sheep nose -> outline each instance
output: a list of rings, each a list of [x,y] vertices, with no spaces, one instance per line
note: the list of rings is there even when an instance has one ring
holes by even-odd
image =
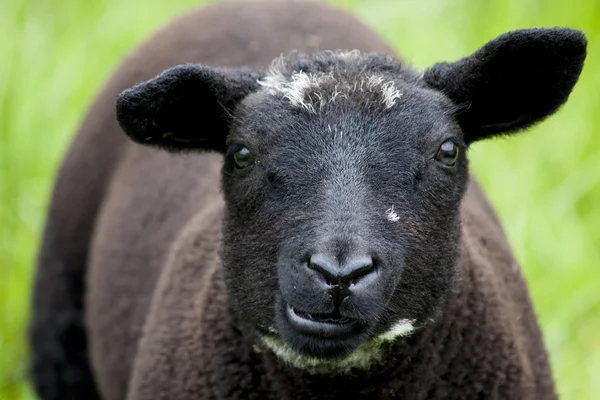
[[[360,255],[346,258],[343,263],[339,263],[334,257],[323,253],[319,253],[311,256],[308,264],[308,268],[317,272],[328,286],[344,286],[357,285],[362,280],[374,271],[374,264],[371,256],[364,255]]]

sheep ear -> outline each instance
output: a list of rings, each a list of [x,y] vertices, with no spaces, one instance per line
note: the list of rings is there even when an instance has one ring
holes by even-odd
[[[225,151],[226,136],[229,129],[228,118],[234,108],[243,98],[256,89],[257,76],[252,70],[245,68],[232,69],[228,68],[215,68],[197,65],[181,65],[169,69],[156,77],[124,91],[118,97],[116,103],[117,120],[125,133],[135,142],[167,149],[171,151],[179,151],[187,149],[197,149]]]
[[[578,79],[586,57],[587,41],[582,31],[566,28],[534,28],[509,32],[489,42],[470,56],[453,63],[437,63],[426,71],[423,78],[428,85],[442,92],[454,102],[459,108],[456,118],[464,133],[467,143],[503,133],[510,133],[527,128],[554,113],[565,103]]]

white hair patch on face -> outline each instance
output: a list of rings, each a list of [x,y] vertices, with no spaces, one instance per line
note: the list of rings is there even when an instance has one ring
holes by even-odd
[[[396,87],[393,81],[385,82],[381,87],[383,99],[385,105],[387,109],[392,108],[396,104],[396,100],[400,98],[402,94]]]
[[[334,103],[336,99],[347,98],[353,94],[361,93],[355,97],[366,102],[370,102],[369,93],[376,93],[381,96],[381,102],[386,109],[392,108],[402,95],[394,81],[386,81],[384,77],[376,74],[344,78],[343,73],[339,76],[332,71],[326,72],[310,72],[290,70],[283,56],[274,60],[269,67],[265,76],[256,82],[271,95],[280,95],[282,99],[286,99],[293,106],[302,108],[311,113],[316,113],[317,110],[323,111],[327,103]],[[359,51],[332,53],[341,63],[351,63],[363,57]],[[329,84],[334,84],[333,89],[329,87],[325,89]]]
[[[277,328],[276,330],[275,326],[269,326],[268,329],[269,332],[275,334],[277,333]]]
[[[271,94],[280,94],[282,98],[286,99],[294,106],[301,107],[310,112],[315,113],[315,108],[313,104],[305,100],[306,96],[308,90],[315,88],[328,79],[332,78],[331,74],[318,73],[320,74],[310,73],[306,73],[302,71],[293,73],[288,79],[283,72],[285,68],[284,60],[281,56],[271,64],[266,75],[263,79],[257,81],[259,85],[266,89]],[[324,101],[321,95],[317,93],[317,96],[320,100],[320,108],[324,106]]]
[[[383,77],[374,75],[367,79],[367,88],[372,89],[379,88],[381,91],[383,102],[387,109],[391,108],[396,104],[396,100],[400,98],[402,94],[396,87],[393,81],[384,82]],[[362,88],[362,82],[361,84],[361,90]]]
[[[384,80],[383,79],[381,76],[373,75],[367,79],[367,85],[369,89],[375,88],[382,84]]]
[[[312,113],[315,113],[315,106],[309,102],[305,101],[306,93],[309,89],[314,88],[327,79],[328,75],[322,74],[308,74],[302,71],[293,74],[289,81],[282,76],[276,75],[269,75],[258,82],[261,86],[267,89],[271,94],[275,94],[279,93],[283,98],[288,100],[294,106],[301,107]],[[323,105],[323,101],[321,97],[321,109]]]
[[[276,355],[283,363],[314,373],[322,374],[341,373],[347,373],[354,369],[361,369],[365,370],[371,367],[374,363],[382,360],[385,355],[382,344],[392,342],[401,337],[407,336],[414,331],[414,320],[402,319],[393,325],[389,330],[378,336],[360,345],[356,350],[346,357],[339,359],[323,359],[307,356],[299,353],[292,348],[277,337],[265,336],[262,337],[262,344]]]
[[[262,341],[263,345],[274,353],[281,362],[314,374],[343,374],[348,373],[354,369],[358,369],[367,370],[376,362],[382,359],[383,355],[381,344],[385,341],[379,338],[376,338],[358,347],[352,354],[341,359],[324,359],[312,357],[301,354],[279,339],[271,337],[262,337]]]
[[[381,340],[388,341],[393,341],[400,337],[406,336],[413,332],[415,328],[414,327],[414,320],[402,319],[397,322],[386,332],[378,336]]]
[[[386,215],[387,219],[391,222],[395,222],[399,221],[400,217],[398,215],[394,210],[394,208],[393,206],[386,210]]]
[[[273,61],[269,67],[265,76],[263,79],[257,81],[258,84],[266,89],[271,92],[276,92],[282,88],[286,85],[288,81],[284,73],[285,67],[285,60],[283,56],[282,56],[273,60]]]

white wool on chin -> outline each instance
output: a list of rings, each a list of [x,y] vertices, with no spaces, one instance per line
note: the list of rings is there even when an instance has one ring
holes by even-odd
[[[414,331],[414,320],[405,319],[401,319],[393,325],[389,330],[378,336],[360,345],[353,353],[346,357],[341,359],[321,359],[304,355],[297,352],[279,338],[268,336],[264,336],[261,338],[264,345],[269,349],[284,363],[315,374],[342,374],[350,372],[353,369],[361,369],[365,370],[369,368],[376,362],[380,361],[384,356],[382,348],[382,344],[392,342],[401,337],[407,336]]]

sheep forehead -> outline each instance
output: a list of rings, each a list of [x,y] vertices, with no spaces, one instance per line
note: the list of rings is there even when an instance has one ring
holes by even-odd
[[[350,65],[359,61],[362,54],[358,51],[334,53],[333,57],[340,63],[340,70],[318,71],[306,72],[302,70],[290,70],[283,57],[276,59],[269,68],[266,75],[257,82],[271,95],[277,95],[294,107],[298,107],[312,113],[323,110],[326,105],[340,99],[355,96],[366,102],[372,102],[375,97],[384,109],[391,109],[402,95],[395,82],[379,73],[366,71],[359,73],[344,74],[344,65]]]

